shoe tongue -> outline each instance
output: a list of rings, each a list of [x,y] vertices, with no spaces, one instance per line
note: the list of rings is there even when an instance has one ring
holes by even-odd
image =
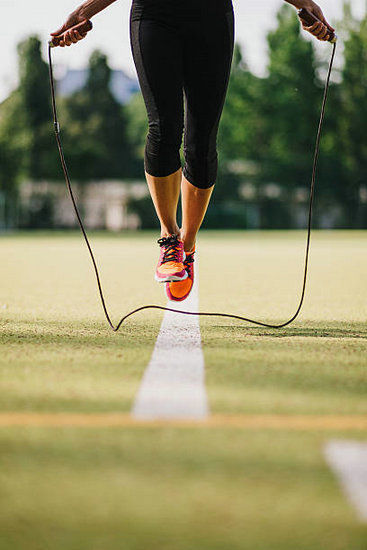
[[[158,241],[157,241],[160,246],[166,246],[172,244],[176,244],[178,243],[178,239],[177,235],[169,235],[171,236],[159,238]]]

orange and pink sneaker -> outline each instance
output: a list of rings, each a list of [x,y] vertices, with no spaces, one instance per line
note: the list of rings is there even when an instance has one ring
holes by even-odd
[[[184,264],[185,256],[183,242],[179,239],[177,235],[169,235],[171,236],[161,238],[157,241],[161,248],[160,256],[156,270],[155,279],[157,282],[166,283],[177,281],[181,282],[187,278],[188,274]]]
[[[184,280],[177,282],[168,282],[166,285],[166,293],[169,299],[173,301],[184,301],[189,295],[192,289],[194,282],[194,260],[195,248],[192,252],[186,253],[186,257],[184,261],[185,271],[186,269],[187,276]]]

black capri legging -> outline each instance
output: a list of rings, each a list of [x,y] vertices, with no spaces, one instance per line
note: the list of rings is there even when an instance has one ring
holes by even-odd
[[[180,151],[184,127],[184,175],[189,182],[200,188],[209,188],[215,183],[218,163],[216,145],[218,128],[228,86],[234,43],[234,18],[231,0],[133,0],[130,23],[131,45],[140,84],[148,115],[149,127],[145,151],[145,169],[148,174],[158,177],[168,176],[181,168]]]

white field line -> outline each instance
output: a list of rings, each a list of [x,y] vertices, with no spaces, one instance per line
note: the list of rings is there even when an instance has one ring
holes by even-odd
[[[325,447],[324,451],[327,462],[337,475],[344,491],[357,512],[359,519],[363,521],[367,521],[367,443],[355,441],[331,440]]]
[[[205,383],[204,361],[201,343],[199,320],[198,316],[189,316],[166,311],[152,356],[144,374],[132,411],[132,416],[138,419],[156,420],[161,419],[205,419],[208,415],[208,407]],[[183,302],[168,302],[167,306],[176,309],[184,309],[188,311],[198,311],[199,306],[198,291],[198,265],[196,261],[194,286],[188,299]]]

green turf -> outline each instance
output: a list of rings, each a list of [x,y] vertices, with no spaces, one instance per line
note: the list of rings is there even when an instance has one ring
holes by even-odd
[[[3,548],[15,550],[32,550],[48,548],[55,550],[104,550],[108,549],[151,550],[255,550],[259,549],[286,550],[365,550],[367,529],[359,525],[324,462],[320,451],[327,434],[244,432],[236,430],[206,430],[142,429],[136,430],[69,430],[17,429],[3,431],[1,439],[3,449],[0,473],[2,492],[2,513],[0,519]]]
[[[366,439],[367,434],[359,432],[340,433],[222,429],[179,429],[170,427],[157,429],[133,428],[120,429],[0,428],[0,550],[207,550],[366,550],[367,529],[359,524],[322,457],[322,445],[332,437]],[[13,234],[0,238],[2,261],[0,268],[1,347],[0,364],[0,411],[44,412],[128,412],[155,343],[162,317],[159,312],[144,312],[129,320],[118,335],[111,333],[104,322],[89,261],[78,234],[46,234]],[[273,331],[213,318],[201,320],[210,407],[213,413],[366,414],[367,365],[366,232],[316,232],[313,237],[309,284],[304,312],[291,328]],[[301,284],[304,232],[203,233],[200,242],[200,307],[206,310],[227,310],[273,321],[283,321],[295,308]],[[92,235],[113,317],[145,303],[165,304],[162,289],[151,279],[157,253],[153,234]]]
[[[66,237],[55,234],[32,238],[28,235],[1,238],[0,245],[7,260],[1,267],[0,307],[7,306],[2,311],[1,343],[3,351],[0,360],[1,370],[1,409],[9,410],[99,412],[108,410],[129,411],[142,374],[151,354],[159,329],[161,315],[148,312],[128,323],[119,335],[114,334],[105,323],[88,257],[78,233]],[[156,251],[148,238],[138,238],[134,236],[122,239],[100,236],[93,239],[105,284],[107,301],[115,318],[128,309],[152,300],[156,302],[161,300],[161,290],[151,279],[151,267],[156,259]],[[129,264],[135,266],[131,276],[126,276]],[[150,282],[144,285],[144,279]]]
[[[208,387],[212,409],[217,412],[288,413],[367,413],[367,407],[367,322],[367,257],[366,252],[367,232],[315,232],[312,240],[309,279],[304,309],[299,320],[289,327],[279,330],[257,328],[223,320],[206,319],[202,321],[202,334],[205,357]],[[201,307],[205,310],[233,311],[256,319],[281,322],[290,317],[298,305],[302,276],[304,249],[304,232],[244,234],[213,234],[208,244],[204,241],[201,268]],[[218,266],[215,253],[220,254],[222,265]],[[227,288],[229,292],[215,291],[220,287]]]

